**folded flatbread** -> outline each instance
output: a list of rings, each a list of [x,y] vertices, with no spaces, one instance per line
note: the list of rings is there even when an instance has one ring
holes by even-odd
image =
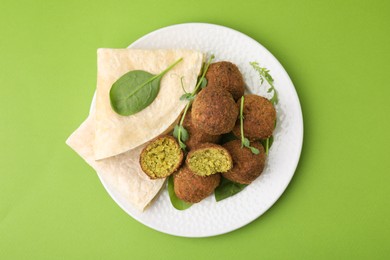
[[[72,135],[67,139],[66,143],[80,155],[98,174],[113,195],[118,198],[123,198],[126,203],[128,203],[140,211],[144,210],[158,193],[164,184],[165,179],[150,180],[143,172],[139,165],[139,156],[144,144],[134,149],[116,156],[96,161],[94,157],[93,145],[95,137],[95,122],[93,114],[88,117]]]
[[[146,142],[163,133],[178,117],[186,104],[186,101],[180,101],[180,96],[184,94],[182,87],[181,78],[187,91],[191,92],[194,88],[204,60],[204,55],[200,52],[189,50],[149,50],[127,49],[98,49],[98,73],[96,99],[96,117],[95,128],[96,132],[94,146],[95,159],[97,160],[120,154],[136,147]],[[153,74],[158,74],[180,58],[184,59],[164,75],[161,81],[160,90],[155,100],[147,107],[143,110],[131,116],[121,116],[114,112],[110,105],[109,92],[114,82],[124,74],[132,70],[143,70]]]
[[[120,200],[125,204],[142,211],[147,207],[156,196],[164,185],[165,179],[152,180],[144,174],[139,164],[139,156],[147,141],[171,129],[185,105],[187,101],[179,101],[180,96],[184,93],[180,82],[182,77],[188,92],[193,90],[200,72],[203,60],[203,54],[194,51],[180,50],[150,50],[114,49],[99,49],[98,54],[98,84],[95,101],[92,106],[90,115],[71,136],[65,142],[80,155],[88,164],[94,168],[113,197]],[[183,61],[165,75],[161,81],[160,91],[154,102],[142,111],[132,116],[127,117],[119,116],[112,111],[108,95],[112,83],[123,74],[131,70],[140,69],[155,73],[159,73],[175,61],[183,56]]]

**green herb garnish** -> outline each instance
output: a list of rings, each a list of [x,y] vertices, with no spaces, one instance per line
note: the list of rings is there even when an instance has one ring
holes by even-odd
[[[278,98],[278,94],[274,86],[274,80],[270,74],[270,71],[264,67],[260,67],[258,62],[250,62],[250,65],[258,72],[260,79],[262,85],[265,79],[270,87],[267,91],[267,93],[269,93],[273,92],[273,95],[271,99],[270,98],[271,103],[275,105],[277,104],[279,100]]]
[[[185,142],[188,140],[189,136],[188,132],[184,127],[182,124],[182,122],[181,120],[178,126],[177,124],[174,128],[173,135],[178,140],[180,148],[184,150],[185,150],[186,146],[184,142]],[[186,113],[187,113],[187,110],[183,111]]]
[[[159,91],[161,78],[171,69],[184,59],[182,57],[159,74],[155,75],[145,71],[140,70],[136,70],[128,72],[119,78],[112,86],[109,93],[110,97],[111,106],[114,111],[120,115],[125,116],[132,115],[142,110],[152,103],[156,97]]]
[[[168,191],[171,203],[173,206],[175,208],[179,210],[183,210],[187,209],[193,205],[190,203],[188,203],[182,200],[177,197],[174,191],[174,186],[173,177],[171,174],[168,179]]]
[[[241,147],[246,147],[250,149],[253,154],[259,154],[259,150],[256,148],[251,146],[250,143],[249,139],[247,139],[244,135],[243,122],[244,118],[243,114],[244,100],[244,96],[241,97],[240,112],[240,122],[241,140]]]
[[[245,184],[241,184],[233,182],[227,179],[222,177],[219,186],[215,189],[214,194],[214,196],[217,202],[232,196],[238,193],[244,189],[247,185]]]
[[[186,92],[183,82],[181,77],[181,79],[182,87],[185,93],[180,98],[180,100],[186,100],[188,101],[178,125],[175,126],[173,134],[174,137],[177,138],[179,144],[182,149],[185,150],[186,148],[185,141],[187,141],[189,137],[188,131],[184,128],[183,124],[185,117],[193,99],[194,99],[199,89],[199,88],[203,88],[207,85],[207,81],[205,77],[205,75],[207,71],[210,64],[214,58],[214,55],[211,55],[208,61],[204,64],[202,74],[200,78],[199,78],[194,90],[190,93]]]

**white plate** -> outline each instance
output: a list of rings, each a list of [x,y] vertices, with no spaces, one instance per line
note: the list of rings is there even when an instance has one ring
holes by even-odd
[[[148,210],[142,214],[126,202],[126,198],[120,195],[101,178],[102,183],[110,195],[123,210],[140,222],[149,227],[162,232],[178,236],[191,237],[204,237],[222,234],[239,228],[249,223],[259,217],[273,205],[285,190],[291,179],[297,166],[301,152],[303,137],[303,123],[301,109],[298,97],[292,82],[284,69],[274,56],[255,40],[237,31],[218,25],[199,23],[190,23],[170,26],[155,31],[144,36],[129,46],[131,48],[153,49],[158,48],[182,48],[199,50],[206,53],[215,55],[215,61],[226,60],[233,62],[240,68],[250,92],[265,96],[268,86],[264,85],[260,87],[259,77],[248,63],[252,61],[258,61],[260,65],[268,68],[274,79],[275,86],[279,94],[279,102],[277,106],[277,126],[274,133],[274,142],[270,150],[264,171],[260,177],[238,194],[217,203],[213,195],[184,211],[175,210],[170,202],[166,188]]]

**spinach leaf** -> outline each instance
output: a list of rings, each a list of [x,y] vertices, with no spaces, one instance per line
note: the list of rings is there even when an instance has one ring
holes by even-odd
[[[168,191],[171,203],[173,206],[175,208],[179,210],[183,210],[187,209],[193,205],[190,203],[185,202],[177,197],[174,191],[174,188],[173,177],[171,174],[168,179]]]
[[[112,86],[109,93],[111,106],[114,111],[120,115],[126,116],[134,114],[142,110],[152,103],[156,97],[159,91],[161,78],[178,63],[184,59],[180,58],[166,69],[157,75],[154,75],[148,72],[140,70],[136,70],[128,72],[119,78]]]
[[[215,189],[214,194],[215,198],[217,202],[232,196],[238,193],[244,189],[247,185],[245,184],[241,184],[233,182],[227,179],[222,177],[220,185]]]

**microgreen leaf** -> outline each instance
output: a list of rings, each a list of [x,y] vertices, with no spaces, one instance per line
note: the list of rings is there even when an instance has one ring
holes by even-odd
[[[238,193],[244,189],[247,185],[245,184],[241,184],[233,182],[227,179],[222,177],[219,186],[215,189],[214,194],[215,198],[217,202],[232,196]]]
[[[252,153],[256,155],[260,153],[260,152],[257,148],[253,147],[249,147],[249,149],[250,149]]]
[[[182,150],[185,150],[187,146],[186,147],[185,143],[181,142],[179,142],[179,145]]]
[[[183,94],[180,98],[180,100],[186,100],[190,101],[194,99],[194,96],[190,93],[187,93]]]
[[[187,130],[182,126],[180,126],[181,130],[181,140],[184,142],[188,140],[189,136],[189,134]]]
[[[263,84],[263,83],[265,79],[268,83],[270,87],[267,91],[267,93],[269,93],[273,92],[273,96],[271,97],[270,102],[275,105],[277,104],[279,100],[277,91],[274,86],[274,80],[272,76],[271,75],[269,70],[263,67],[260,67],[259,63],[257,62],[250,62],[250,64],[253,68],[258,74],[259,75],[261,84]]]
[[[171,174],[168,179],[168,192],[170,199],[171,203],[173,206],[175,208],[179,210],[183,210],[187,209],[193,205],[190,203],[188,203],[182,200],[177,197],[174,191],[174,186],[173,177]]]
[[[242,142],[243,146],[248,147],[250,146],[250,141],[246,138],[244,138],[243,143]]]
[[[178,138],[179,129],[179,125],[176,125],[174,128],[173,134],[172,135],[176,138]]]
[[[175,138],[177,138],[179,145],[181,148],[181,149],[185,150],[186,146],[184,142],[188,140],[189,136],[188,131],[181,125],[176,125],[172,134]]]
[[[159,91],[161,78],[178,63],[184,59],[182,57],[156,76],[146,71],[136,70],[128,72],[119,78],[111,87],[109,94],[111,106],[114,111],[120,115],[125,116],[132,115],[142,110],[152,103],[156,97]]]
[[[208,82],[206,78],[203,78],[201,81],[201,85],[200,86],[202,89],[206,87]]]

